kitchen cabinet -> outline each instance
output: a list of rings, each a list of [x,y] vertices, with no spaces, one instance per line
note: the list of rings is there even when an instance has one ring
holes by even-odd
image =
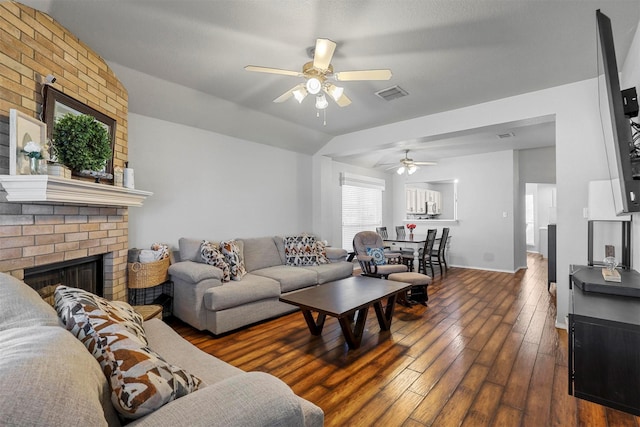
[[[412,214],[426,214],[435,215],[441,213],[442,199],[441,193],[439,191],[431,190],[424,188],[406,187],[405,191],[406,195],[406,212]]]
[[[426,213],[426,207],[429,190],[423,189],[418,188],[417,190],[416,188],[416,213],[422,213],[422,214]]]
[[[406,209],[407,213],[416,213],[416,203],[417,189],[415,188],[406,188],[405,192],[406,194]]]

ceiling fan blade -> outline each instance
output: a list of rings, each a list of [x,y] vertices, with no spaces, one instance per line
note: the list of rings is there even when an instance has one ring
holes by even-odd
[[[304,88],[304,84],[299,84],[289,90],[277,98],[272,101],[275,103],[281,103],[287,100],[292,96],[294,91]]]
[[[328,39],[317,38],[316,43],[314,54],[313,67],[323,72],[327,70],[330,64],[336,47],[336,43]]]
[[[345,95],[342,88],[337,88],[340,89],[339,93],[334,96],[336,87],[330,84],[324,87],[323,86],[323,91],[336,102],[337,105],[341,107],[345,107],[351,104],[351,100]],[[337,100],[336,98],[337,95]]]
[[[372,70],[350,71],[345,71],[334,73],[336,80],[341,81],[371,80],[389,80],[392,76],[391,70],[385,69],[379,70]]]
[[[433,161],[415,161],[417,162],[412,162],[416,165],[430,166],[434,166],[438,164],[437,162]]]
[[[298,77],[302,77],[303,75],[301,72],[274,68],[265,67],[249,65],[243,68],[248,71],[265,73],[282,75]]]
[[[345,107],[351,104],[352,101],[344,94],[336,101],[336,102],[338,106],[343,107]]]

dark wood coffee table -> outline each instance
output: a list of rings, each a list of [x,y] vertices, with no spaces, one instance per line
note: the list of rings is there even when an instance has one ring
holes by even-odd
[[[355,276],[290,293],[280,297],[280,301],[299,306],[312,335],[320,336],[327,315],[337,317],[349,349],[355,349],[360,346],[369,307],[373,304],[381,330],[386,331],[390,329],[395,304],[398,294],[408,289],[412,286],[406,283],[361,276]],[[384,309],[381,301],[387,297],[387,304]],[[312,312],[318,312],[317,319],[314,319]]]

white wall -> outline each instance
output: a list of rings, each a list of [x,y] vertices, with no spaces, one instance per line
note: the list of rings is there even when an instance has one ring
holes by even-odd
[[[513,173],[514,163],[512,151],[466,156],[441,160],[437,166],[421,167],[412,177],[394,175],[394,189],[393,224],[405,223],[405,198],[404,185],[408,182],[436,181],[457,179],[458,205],[458,222],[414,221],[417,225],[416,234],[425,236],[428,228],[437,228],[439,236],[443,227],[449,227],[452,238],[449,250],[448,262],[453,266],[514,272],[513,233],[514,212],[513,207]]]
[[[147,248],[152,242],[165,242],[176,248],[179,237],[205,238],[219,240],[240,237],[251,237],[312,231],[312,217],[311,156],[234,138],[208,131],[129,113],[129,166],[135,169],[135,187],[153,192],[142,207],[129,209],[129,239],[131,247]]]

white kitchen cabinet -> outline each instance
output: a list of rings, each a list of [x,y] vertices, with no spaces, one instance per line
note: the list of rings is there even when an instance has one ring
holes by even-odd
[[[416,213],[416,203],[417,189],[415,188],[406,188],[406,209],[407,213]]]

